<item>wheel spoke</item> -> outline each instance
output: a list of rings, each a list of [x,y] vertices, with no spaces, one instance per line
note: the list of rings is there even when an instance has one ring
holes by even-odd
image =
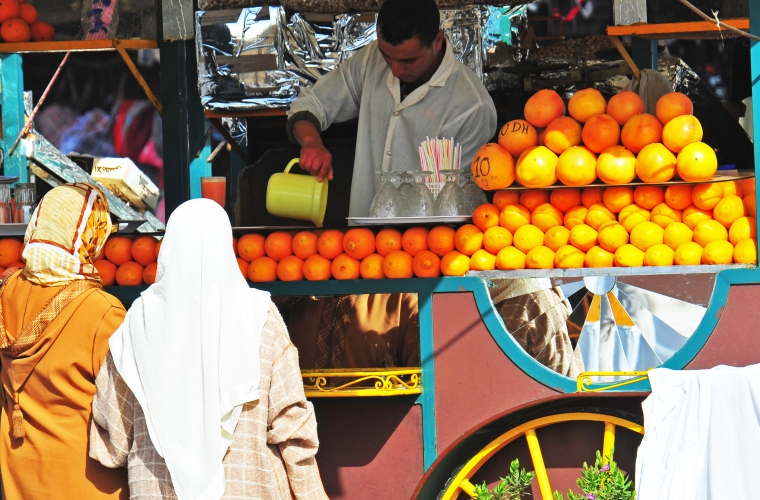
[[[604,465],[608,463],[607,457],[611,454],[612,449],[614,448],[615,442],[615,437],[616,427],[614,423],[610,422],[604,422],[604,428],[603,449],[602,456]]]
[[[543,500],[552,500],[551,488],[546,470],[537,436],[534,428],[526,430],[525,435],[533,463],[534,469]]]
[[[475,498],[475,487],[468,479],[464,479],[460,484],[459,486],[462,490],[465,493],[471,498]]]

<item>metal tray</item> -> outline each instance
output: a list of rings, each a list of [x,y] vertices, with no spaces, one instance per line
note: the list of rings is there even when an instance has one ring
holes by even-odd
[[[710,180],[697,182],[685,181],[676,176],[669,181],[660,183],[646,183],[637,178],[632,182],[625,184],[606,184],[598,179],[589,185],[575,186],[565,185],[558,181],[553,185],[542,188],[529,188],[516,183],[516,182],[508,187],[496,191],[516,191],[542,189],[545,190],[578,188],[582,189],[587,188],[628,187],[649,186],[666,186],[673,185],[713,183],[739,180],[754,177],[755,172],[746,172],[748,173],[728,174],[717,173]]]
[[[0,226],[0,236],[4,237],[11,236],[24,236],[28,225],[27,223],[2,223]]]
[[[10,184],[15,182],[19,180],[19,177],[15,176],[0,176],[0,184]]]
[[[441,224],[464,223],[471,222],[472,216],[433,216],[431,217],[406,217],[384,218],[360,217],[348,217],[347,220],[356,224],[363,225],[404,225],[427,224]]]

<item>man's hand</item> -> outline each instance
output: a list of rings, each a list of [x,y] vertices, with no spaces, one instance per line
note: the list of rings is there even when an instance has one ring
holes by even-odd
[[[322,143],[321,138],[315,126],[310,122],[306,120],[299,120],[293,126],[292,132],[294,136],[301,146],[301,151],[299,165],[302,169],[307,171],[316,176],[320,182],[326,178],[329,180],[333,180],[332,156]]]

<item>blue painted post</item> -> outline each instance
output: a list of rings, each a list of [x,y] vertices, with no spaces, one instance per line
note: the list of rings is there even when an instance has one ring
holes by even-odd
[[[420,341],[420,349],[423,392],[419,399],[422,407],[423,447],[423,463],[426,472],[437,458],[437,437],[435,386],[435,374],[433,320],[432,302],[433,298],[432,290],[428,289],[426,293],[418,293]]]
[[[12,156],[8,156],[8,151],[24,126],[23,74],[22,69],[22,59],[20,54],[1,54],[0,59],[0,106],[2,106],[2,148],[4,155],[4,176],[18,176],[20,182],[28,182],[28,173],[24,145],[20,142]]]
[[[760,132],[755,124],[760,123],[760,42],[750,39],[751,60],[752,104],[753,123],[754,133],[754,161],[756,173],[760,162],[760,149],[757,143],[760,139]],[[755,35],[760,35],[760,4],[755,1],[749,1],[750,32]],[[756,189],[760,187],[760,179],[756,176]]]
[[[207,160],[211,152],[210,143],[210,139],[202,149],[199,157],[192,160],[190,164],[190,199],[201,198],[201,193],[200,178],[206,176],[212,175],[211,165]],[[204,120],[204,130],[207,130],[210,125],[207,121]]]

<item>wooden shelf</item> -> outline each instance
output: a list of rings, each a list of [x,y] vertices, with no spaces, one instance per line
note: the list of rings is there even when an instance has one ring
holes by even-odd
[[[622,26],[607,26],[607,34],[611,36],[634,36],[649,39],[713,39],[733,37],[737,36],[728,30],[720,28],[713,22],[703,21],[656,24],[638,24]],[[749,18],[744,18],[737,19],[721,20],[726,24],[745,31],[749,30]]]
[[[205,111],[205,116],[210,119],[215,118],[251,118],[274,117],[285,117],[287,114],[286,109],[282,108],[274,108],[272,109],[244,110],[238,111]]]
[[[74,40],[70,41],[31,42],[19,43],[0,43],[0,53],[24,53],[47,52],[68,52],[103,51],[116,50],[114,44],[114,40]],[[127,50],[148,49],[153,49],[158,48],[158,42],[155,40],[146,40],[138,39],[136,40],[119,40],[118,42],[121,47]]]

